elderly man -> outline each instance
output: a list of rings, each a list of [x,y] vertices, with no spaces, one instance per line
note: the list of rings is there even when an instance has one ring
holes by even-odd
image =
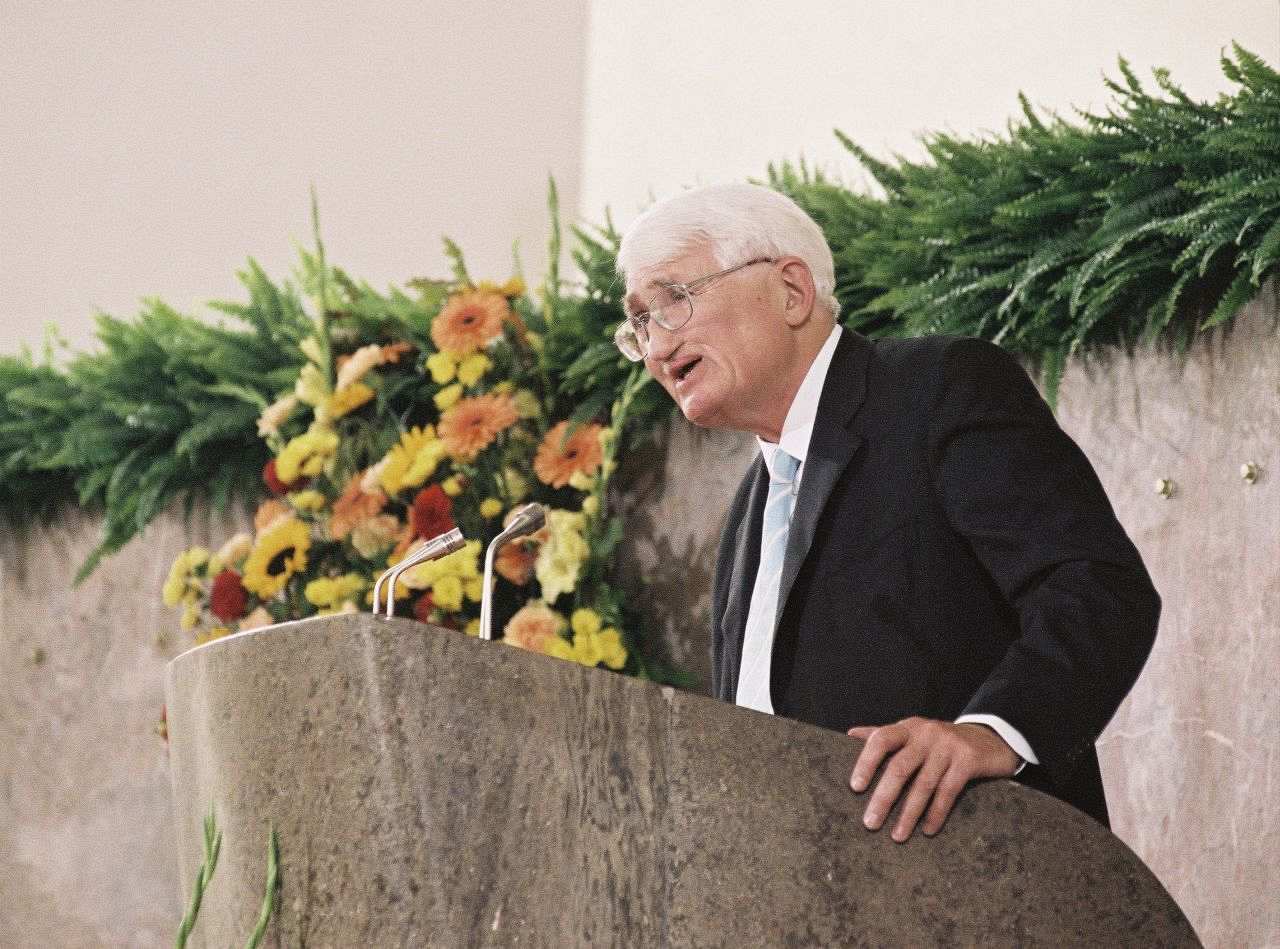
[[[865,827],[877,831],[901,796],[892,838],[905,842],[921,820],[924,834],[938,833],[962,789],[976,778],[1015,777],[1108,822],[1094,742],[1137,677],[1153,643],[1161,603],[1137,552],[1115,517],[1089,461],[1062,430],[1019,363],[995,346],[979,339],[946,336],[874,341],[837,325],[832,255],[819,228],[794,202],[763,187],[737,184],[691,190],[652,207],[627,230],[617,262],[625,277],[627,317],[615,336],[622,353],[645,364],[693,424],[752,432],[761,446],[729,509],[713,583],[713,683],[717,697],[866,739],[849,779],[854,792],[864,791],[884,764],[865,810]]]

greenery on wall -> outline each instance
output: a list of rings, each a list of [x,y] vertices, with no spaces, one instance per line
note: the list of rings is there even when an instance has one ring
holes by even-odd
[[[794,197],[821,223],[833,247],[845,324],[871,336],[950,332],[989,338],[1041,366],[1051,402],[1065,358],[1084,348],[1168,341],[1185,348],[1197,332],[1228,322],[1280,263],[1280,74],[1238,45],[1221,63],[1236,90],[1210,103],[1193,102],[1160,70],[1150,92],[1122,61],[1111,109],[1072,120],[1038,116],[1028,104],[1003,136],[969,139],[940,133],[927,138],[927,162],[879,161],[845,138],[846,145],[880,184],[882,196],[858,192],[802,166],[771,167],[769,183]],[[81,573],[122,545],[174,499],[255,502],[264,491],[260,473],[270,454],[254,428],[259,415],[296,379],[307,358],[300,347],[316,326],[303,300],[323,299],[317,318],[338,317],[373,334],[387,321],[413,325],[444,284],[420,279],[383,295],[304,251],[300,285],[275,285],[254,261],[240,274],[249,302],[212,304],[241,325],[211,328],[153,299],[134,320],[100,317],[101,351],[75,356],[63,367],[29,357],[0,357],[0,513],[16,524],[40,518],[70,502],[106,511],[103,542]],[[561,244],[552,191],[552,268],[540,293],[526,302],[545,328],[544,359],[552,408],[579,420],[606,415],[630,371],[608,341],[622,311],[612,263],[618,237],[612,226],[574,229],[572,252],[584,279],[566,282],[555,268]],[[629,440],[647,438],[672,409],[659,387],[648,385],[634,394]],[[454,285],[470,281],[457,253]]]

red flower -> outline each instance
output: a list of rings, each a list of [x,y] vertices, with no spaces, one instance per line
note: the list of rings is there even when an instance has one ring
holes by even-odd
[[[242,583],[240,574],[229,568],[224,570],[215,577],[212,585],[210,597],[210,609],[213,615],[222,620],[228,622],[241,618],[245,614],[248,595]]]
[[[424,623],[430,622],[430,614],[434,607],[434,601],[429,591],[418,598],[414,603],[413,610],[415,618]]]
[[[263,480],[271,492],[277,496],[282,496],[293,490],[298,490],[311,479],[303,479],[287,484],[280,480],[276,472],[276,459],[269,460],[263,470]]]
[[[456,526],[451,515],[453,502],[438,484],[432,484],[418,493],[413,502],[410,512],[410,524],[414,537],[429,539],[452,530]]]

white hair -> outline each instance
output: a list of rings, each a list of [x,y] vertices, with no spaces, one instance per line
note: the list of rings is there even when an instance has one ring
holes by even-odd
[[[622,238],[616,264],[619,274],[632,273],[666,263],[695,247],[706,245],[721,268],[728,268],[756,257],[796,256],[803,260],[811,272],[819,301],[828,307],[833,317],[838,317],[840,306],[834,295],[835,280],[832,253],[822,232],[812,218],[790,198],[764,187],[743,182],[693,188],[653,205],[632,223]]]

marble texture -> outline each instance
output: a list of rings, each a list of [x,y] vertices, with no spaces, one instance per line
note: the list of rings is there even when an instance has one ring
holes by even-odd
[[[174,659],[167,676],[180,880],[194,880],[201,856],[201,819],[212,804],[225,839],[191,944],[236,945],[252,927],[262,893],[267,823],[279,832],[284,879],[273,940],[282,945],[569,946],[1198,946],[1192,927],[1149,870],[1116,837],[1063,803],[1009,781],[988,782],[967,793],[940,836],[899,845],[860,826],[864,796],[848,790],[848,773],[862,743],[832,732],[418,623],[353,614],[285,624],[215,641]]]

